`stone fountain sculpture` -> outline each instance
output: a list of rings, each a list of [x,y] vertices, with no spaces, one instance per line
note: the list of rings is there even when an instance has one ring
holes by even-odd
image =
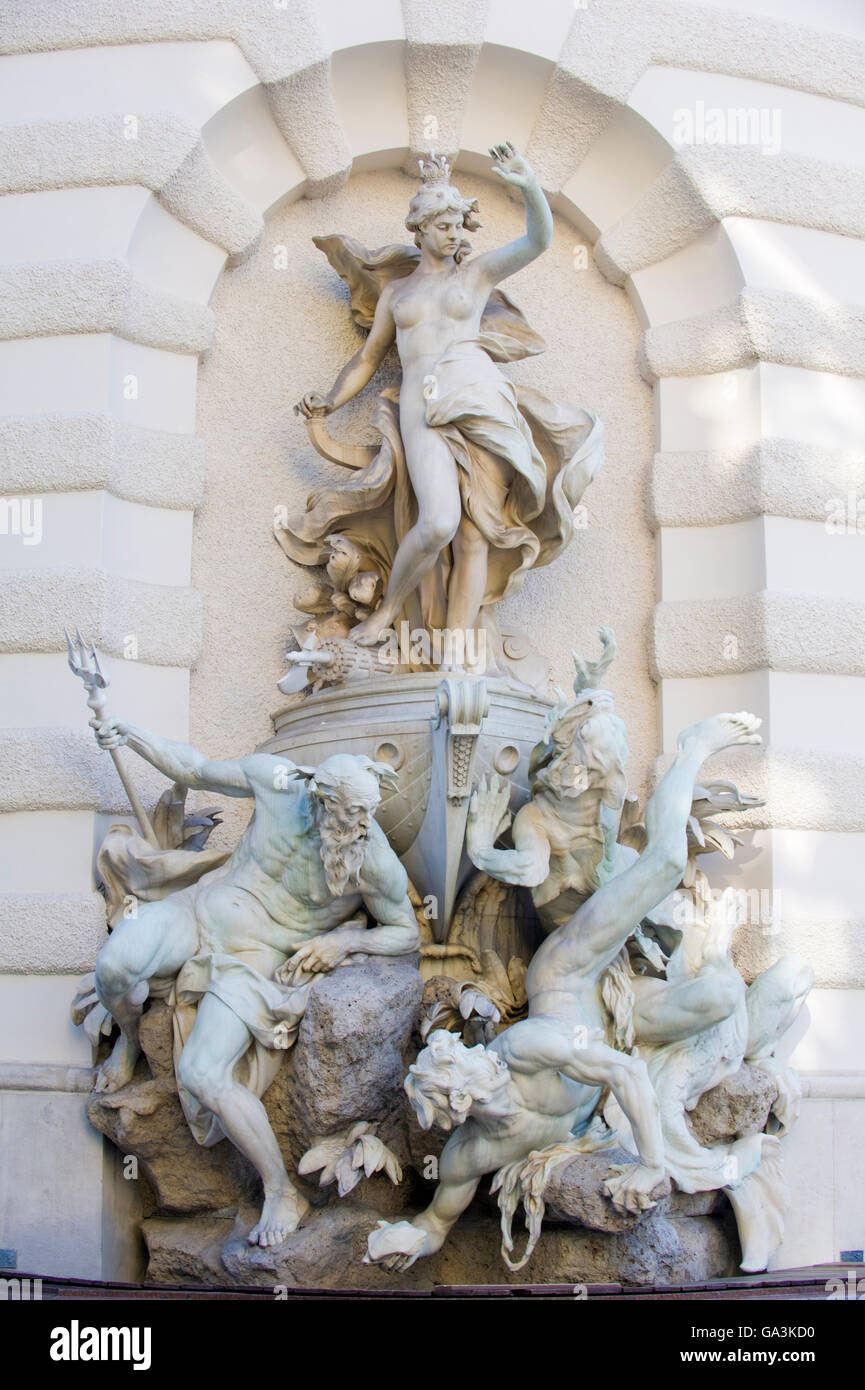
[[[525,634],[501,623],[496,605],[576,539],[582,497],[602,462],[602,426],[593,414],[512,383],[499,366],[543,350],[544,342],[499,285],[550,245],[552,215],[530,166],[507,143],[492,150],[494,173],[523,194],[526,235],[472,259],[463,233],[477,228],[477,204],[457,192],[444,159],[426,159],[406,223],[416,243],[369,250],[345,235],[315,239],[350,290],[353,319],[370,332],[327,394],[308,393],[297,406],[317,453],[353,476],[315,492],[299,517],[279,509],[275,537],[292,562],[316,569],[315,582],[301,593],[274,736],[251,755],[220,762],[107,714],[96,653],[72,666],[86,680],[97,742],[114,756],[143,831],[112,827],[98,857],[113,929],[73,1008],[98,1048],[120,1030],[97,1072],[90,1121],[140,1162],[149,1185],[141,1206],[152,1279],[347,1287],[509,1280],[530,1261],[537,1281],[688,1279],[765,1267],[784,1230],[780,1136],[796,1117],[797,1078],[773,1056],[813,980],[806,963],[786,957],[747,987],[729,956],[737,903],[713,894],[696,858],[712,848],[732,856],[737,838],[714,818],[755,804],[729,784],[698,780],[704,760],[726,746],[758,743],[754,715],[714,715],[681,735],[678,755],[641,814],[627,787],[625,729],[603,684],[616,652],[612,633],[603,629],[598,660],[575,659],[574,699],[552,686],[547,661]],[[332,439],[323,421],[370,381],[394,342],[403,378],[377,398],[379,445],[361,446]],[[204,849],[215,810],[185,816],[189,788],[250,798],[255,814],[230,856]],[[118,751],[125,743],[172,782],[151,820],[138,804]],[[526,1253],[515,1259],[512,1220],[522,1200],[530,1233]]]

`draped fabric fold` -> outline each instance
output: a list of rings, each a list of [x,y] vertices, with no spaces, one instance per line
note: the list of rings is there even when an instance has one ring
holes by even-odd
[[[252,1035],[251,1044],[236,1066],[235,1078],[261,1099],[281,1067],[285,1050],[295,1042],[314,977],[297,986],[286,986],[264,976],[251,965],[235,956],[204,951],[188,960],[179,973],[172,990],[175,1073],[178,1077],[178,1095],[189,1126],[198,1143],[208,1148],[225,1136],[218,1118],[180,1083],[180,1057],[194,1025],[200,1000],[207,993],[213,993],[242,1020]]]

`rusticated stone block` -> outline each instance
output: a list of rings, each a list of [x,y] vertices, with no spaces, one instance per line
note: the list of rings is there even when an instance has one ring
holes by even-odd
[[[165,1212],[202,1212],[234,1207],[253,1183],[254,1175],[239,1153],[226,1141],[206,1149],[197,1144],[189,1130],[172,1080],[163,1078],[149,1081],[136,1081],[111,1095],[93,1094],[88,1103],[88,1117],[93,1127],[111,1139],[123,1155],[135,1155],[152,1188],[157,1207]]]

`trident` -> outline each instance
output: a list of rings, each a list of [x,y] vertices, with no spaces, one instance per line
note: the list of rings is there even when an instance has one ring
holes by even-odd
[[[103,719],[107,698],[105,691],[109,682],[101,671],[95,648],[91,643],[89,650],[78,629],[76,629],[74,648],[68,632],[64,629],[68,654],[68,664],[72,672],[81,679],[87,693],[87,703],[97,719]],[[141,804],[125,772],[117,749],[109,749],[111,757],[144,837],[153,848],[160,849],[159,844],[149,818]]]

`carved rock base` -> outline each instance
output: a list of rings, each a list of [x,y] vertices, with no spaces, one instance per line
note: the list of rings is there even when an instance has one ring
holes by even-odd
[[[485,1217],[470,1214],[458,1223],[442,1251],[398,1275],[362,1262],[368,1234],[380,1213],[349,1198],[311,1215],[303,1227],[276,1250],[250,1246],[243,1238],[256,1216],[252,1208],[237,1217],[149,1218],[143,1228],[150,1256],[147,1279],[151,1282],[298,1288],[425,1290],[441,1284],[682,1284],[737,1274],[738,1242],[731,1212],[715,1216],[663,1217],[653,1220],[650,1241],[641,1228],[627,1233],[600,1233],[581,1228],[548,1226],[527,1266],[514,1274],[500,1260],[498,1226]]]
[[[134,1082],[110,1098],[93,1095],[88,1105],[92,1122],[126,1154],[136,1154],[154,1192],[142,1230],[149,1250],[148,1282],[310,1288],[428,1289],[438,1284],[586,1283],[681,1284],[737,1274],[740,1248],[727,1198],[716,1192],[688,1195],[675,1191],[640,1218],[617,1213],[601,1190],[611,1163],[629,1162],[631,1155],[616,1149],[578,1156],[552,1173],[545,1197],[546,1217],[540,1242],[525,1269],[509,1272],[500,1255],[499,1211],[486,1178],[471,1210],[457,1223],[442,1251],[399,1275],[362,1263],[367,1237],[379,1219],[408,1219],[428,1202],[433,1186],[420,1178],[448,1138],[441,1130],[421,1131],[399,1083],[414,1053],[422,980],[408,961],[346,967],[316,983],[297,1041],[264,1100],[291,1172],[312,1143],[363,1116],[403,1164],[404,1180],[395,1186],[382,1173],[364,1179],[341,1201],[332,1186],[320,1190],[314,1179],[299,1184],[313,1205],[301,1228],[277,1250],[249,1246],[246,1236],[258,1218],[260,1196],[257,1176],[227,1141],[202,1150],[188,1132],[174,1088],[169,1009],[157,1000],[144,1016],[141,1035],[146,1057]],[[702,1099],[693,1116],[694,1128],[709,1142],[762,1129],[777,1086],[769,1073],[748,1065]],[[513,1220],[517,1255],[525,1248],[522,1215]]]

